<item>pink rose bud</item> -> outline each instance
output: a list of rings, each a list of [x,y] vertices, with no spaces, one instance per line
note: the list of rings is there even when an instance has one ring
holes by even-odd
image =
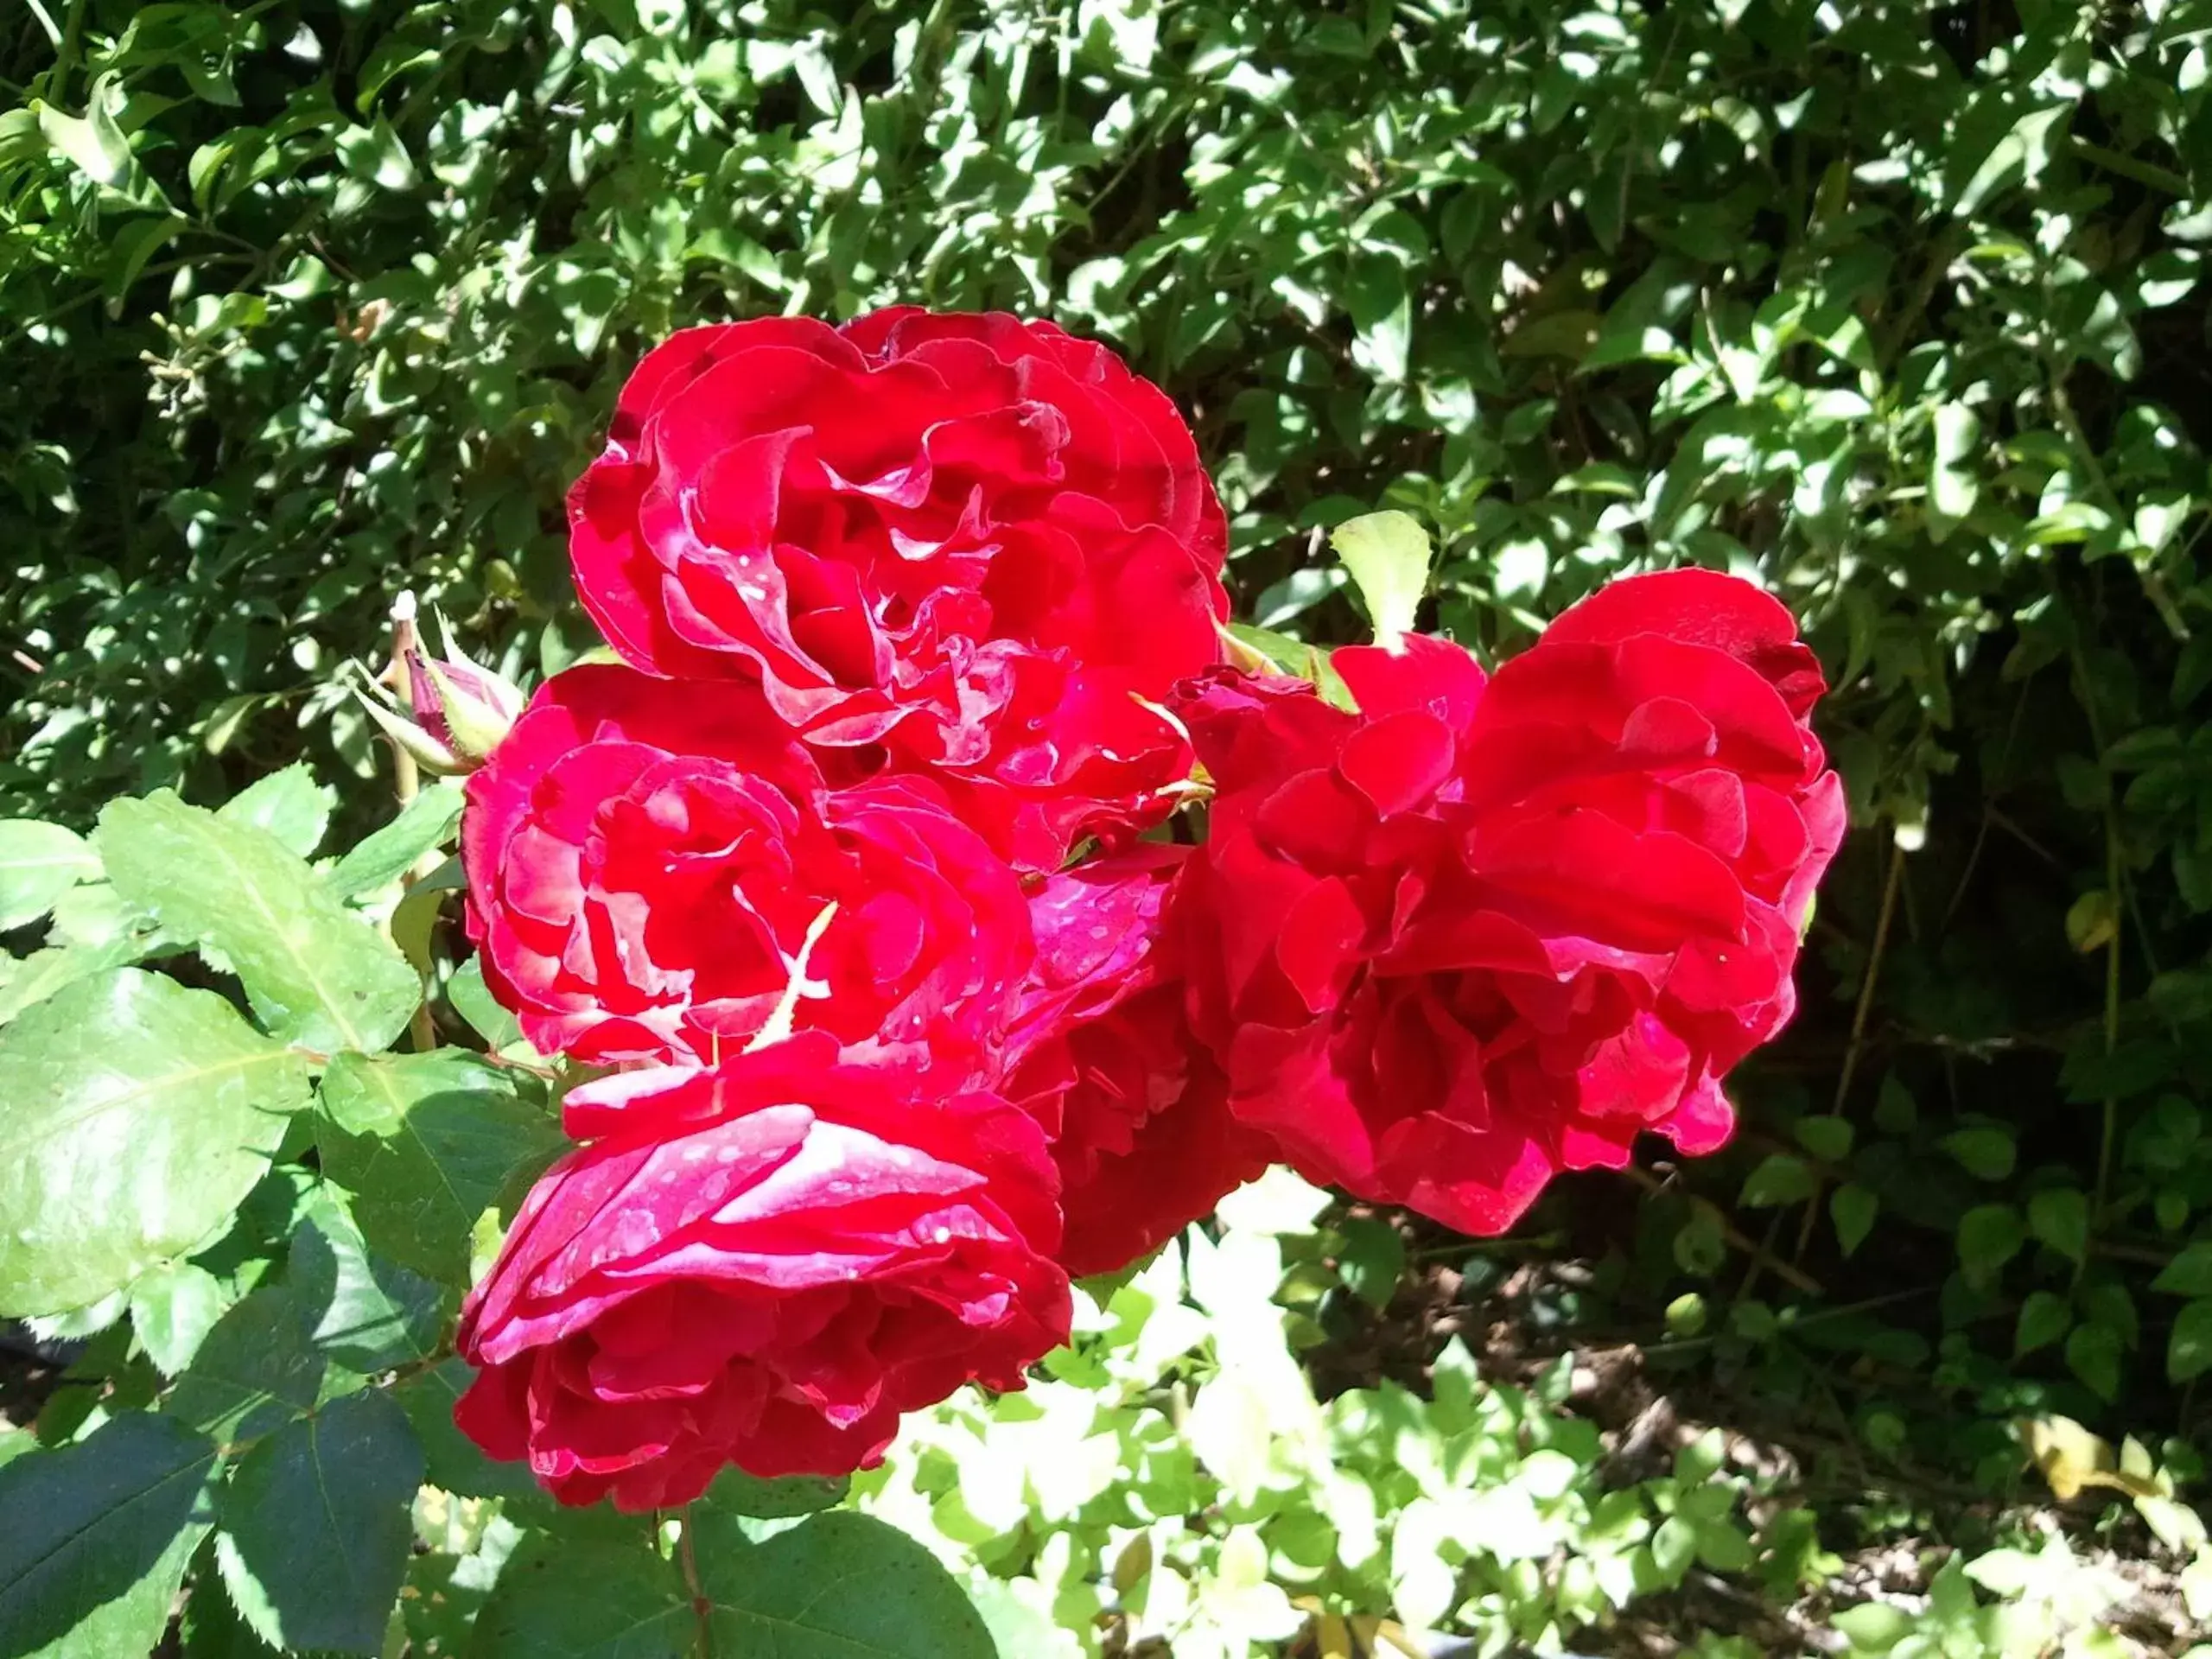
[[[474,662],[454,645],[448,628],[444,657],[429,656],[416,626],[416,602],[411,593],[402,592],[392,607],[395,654],[407,677],[408,705],[403,710],[393,696],[387,703],[365,695],[360,697],[365,709],[385,734],[426,770],[440,775],[467,773],[481,766],[518,718],[524,702],[521,692],[505,678]]]

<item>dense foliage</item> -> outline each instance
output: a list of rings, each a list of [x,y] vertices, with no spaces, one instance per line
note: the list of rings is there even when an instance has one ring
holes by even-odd
[[[245,1651],[236,1621],[295,1647],[452,1646],[473,1618],[483,1651],[596,1650],[530,1497],[461,1459],[435,1400],[477,1217],[544,1156],[531,1072],[454,1055],[308,1081],[207,988],[245,984],[262,1028],[324,1052],[391,1043],[412,1019],[511,1046],[451,925],[450,874],[397,884],[451,825],[448,792],[429,789],[391,830],[387,772],[339,665],[381,660],[391,592],[410,585],[524,677],[565,666],[594,637],[570,601],[560,504],[642,347],[685,321],[781,311],[841,317],[886,302],[1019,308],[1113,341],[1191,413],[1228,507],[1241,613],[1323,645],[1364,631],[1313,531],[1384,504],[1423,518],[1444,556],[1427,620],[1495,659],[1609,575],[1692,562],[1752,575],[1791,601],[1837,688],[1820,719],[1858,826],[1821,897],[1794,1031],[1737,1088],[1745,1124],[1728,1154],[1655,1175],[1567,1182],[1494,1249],[1270,1182],[1079,1314],[1080,1335],[1026,1395],[957,1400],[904,1440],[856,1497],[964,1576],[1010,1659],[1172,1637],[1178,1659],[1288,1640],[1341,1654],[1389,1618],[1586,1651],[1621,1617],[1878,1653],[2179,1650],[2212,1603],[2194,1511],[2212,1346],[2212,1145],[2202,1104],[2212,1001],[2212,796],[2206,793],[2208,353],[2199,266],[2212,229],[2212,5],[1376,3],[1368,5],[975,0],[814,10],[792,3],[35,3],[0,21],[0,811],[46,823],[0,849],[8,1111],[87,1039],[156,1097],[179,1054],[239,1079],[216,1103],[238,1141],[194,1166],[195,1211],[36,1299],[132,1290],[56,1330],[98,1332],[30,1433],[0,1440],[0,1653],[39,1652],[96,1604],[126,1653],[188,1579],[190,1651]],[[842,1510],[717,1557],[738,1651],[800,1551],[870,1564],[926,1602],[935,1580]],[[647,1631],[691,1618],[682,1551],[594,1611]],[[731,1492],[702,1528],[774,1532],[757,1516],[830,1496]],[[105,1580],[11,1528],[76,1515]],[[351,966],[340,1003],[289,969],[302,937]],[[370,919],[436,976],[423,1016]],[[35,1192],[0,1167],[0,1224],[20,1228]],[[238,1227],[209,1251],[175,1260],[245,1194]],[[1896,1537],[1923,1552],[1895,1573],[1860,1554]],[[361,1506],[313,1514],[318,1469]],[[214,1447],[239,1452],[217,1520]]]

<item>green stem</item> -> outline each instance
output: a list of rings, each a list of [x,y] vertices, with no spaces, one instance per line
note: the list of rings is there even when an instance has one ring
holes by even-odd
[[[680,1517],[679,1558],[697,1624],[696,1659],[715,1659],[715,1649],[712,1622],[713,1602],[702,1591],[696,1558],[695,1533],[690,1504],[685,1504]]]

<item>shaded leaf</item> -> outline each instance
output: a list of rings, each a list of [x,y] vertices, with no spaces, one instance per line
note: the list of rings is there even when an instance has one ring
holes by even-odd
[[[225,1583],[248,1624],[272,1647],[379,1653],[406,1568],[413,1534],[408,1505],[423,1480],[423,1456],[403,1411],[385,1395],[371,1389],[343,1397],[260,1441],[238,1465],[223,1497],[216,1550]]]
[[[25,1655],[42,1651],[85,1656],[144,1655],[159,1643],[188,1562],[213,1520],[211,1489],[218,1465],[212,1440],[166,1417],[133,1413],[112,1417],[78,1444],[10,1459],[0,1466],[0,1654]]]

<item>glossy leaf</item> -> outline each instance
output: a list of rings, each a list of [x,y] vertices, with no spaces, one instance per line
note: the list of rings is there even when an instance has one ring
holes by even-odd
[[[392,1261],[454,1285],[467,1283],[471,1232],[482,1212],[517,1184],[539,1173],[567,1145],[549,1110],[518,1092],[516,1073],[498,1070],[461,1052],[448,1050],[417,1055],[339,1058],[323,1079],[319,1141],[324,1174],[353,1193],[352,1211],[370,1244]]]
[[[82,837],[61,826],[26,819],[0,820],[0,932],[23,926],[46,914],[58,897],[75,883],[99,874],[99,861]]]
[[[187,1255],[218,1231],[266,1168],[291,1113],[308,1103],[308,1081],[301,1057],[252,1031],[222,998],[129,968],[67,987],[0,1032],[0,1308],[22,1313],[60,1313],[123,1288],[162,1262]]]
[[[296,854],[257,826],[227,823],[162,791],[143,799],[115,801],[103,812],[98,845],[118,891],[170,932],[216,949],[244,985],[255,1010],[275,1037],[321,1052],[380,1050],[403,1031],[421,995],[420,980],[386,939],[340,904]]]

